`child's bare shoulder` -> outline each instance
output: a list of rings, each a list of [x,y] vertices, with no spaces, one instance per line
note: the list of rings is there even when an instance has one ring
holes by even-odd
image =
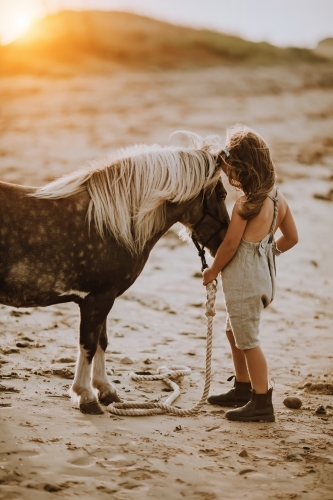
[[[280,188],[278,190],[278,194],[279,208],[286,209],[286,208],[288,205],[288,203],[285,197]]]

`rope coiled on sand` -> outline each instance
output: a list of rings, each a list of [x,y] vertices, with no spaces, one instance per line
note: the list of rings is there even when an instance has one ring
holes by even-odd
[[[215,280],[206,286],[207,300],[205,306],[205,313],[207,320],[206,353],[205,382],[203,393],[199,402],[189,409],[181,409],[171,405],[180,396],[180,390],[177,384],[183,377],[190,374],[191,370],[187,366],[171,365],[166,365],[159,368],[156,374],[143,374],[130,373],[132,380],[143,381],[163,380],[175,392],[163,403],[112,403],[106,408],[111,414],[126,416],[136,416],[153,415],[167,413],[180,416],[188,416],[199,412],[200,408],[205,404],[210,389],[211,373],[212,340],[213,332],[213,319],[215,315],[215,303],[217,287],[217,281]]]

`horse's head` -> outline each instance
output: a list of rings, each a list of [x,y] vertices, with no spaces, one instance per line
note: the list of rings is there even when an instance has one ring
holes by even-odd
[[[227,193],[220,178],[213,189],[209,189],[209,191],[203,192],[192,201],[181,221],[185,226],[189,235],[192,239],[200,252],[207,247],[212,256],[215,256],[217,250],[224,238],[229,224],[229,217],[225,202]]]

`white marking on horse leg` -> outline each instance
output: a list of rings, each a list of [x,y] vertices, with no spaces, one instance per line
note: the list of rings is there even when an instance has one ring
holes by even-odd
[[[104,350],[98,345],[93,361],[92,386],[99,391],[99,397],[100,401],[106,404],[119,400],[116,389],[109,381],[106,373],[105,354]]]
[[[96,395],[92,389],[91,384],[91,363],[89,364],[87,357],[87,352],[81,345],[78,355],[74,380],[70,391],[73,401],[78,402],[80,405],[94,401],[95,403],[97,400]]]

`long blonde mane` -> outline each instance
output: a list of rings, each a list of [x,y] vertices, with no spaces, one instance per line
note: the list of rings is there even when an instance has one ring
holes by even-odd
[[[147,241],[164,227],[166,216],[166,202],[181,203],[197,197],[202,189],[206,190],[215,186],[221,172],[216,167],[216,154],[222,149],[221,140],[216,136],[209,136],[204,139],[192,132],[176,132],[186,136],[190,146],[137,145],[117,151],[107,158],[95,162],[89,167],[74,172],[37,189],[33,196],[40,198],[61,198],[68,197],[86,190],[90,197],[88,212],[89,225],[93,219],[99,233],[103,238],[108,231],[123,245],[133,253],[141,252]]]

